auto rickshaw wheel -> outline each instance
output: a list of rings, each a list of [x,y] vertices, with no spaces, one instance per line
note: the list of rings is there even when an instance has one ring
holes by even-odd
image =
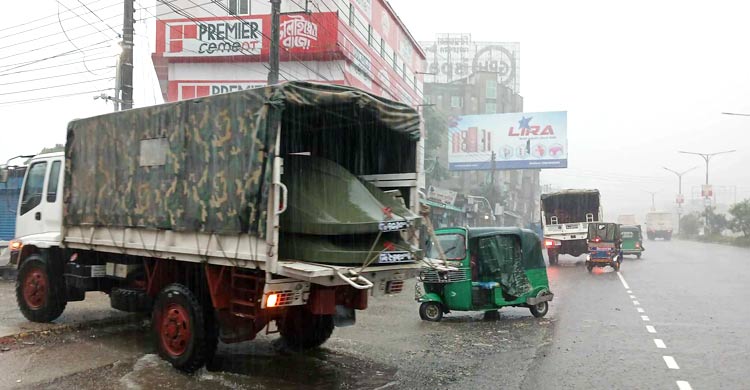
[[[613,261],[612,267],[613,267],[615,271],[619,271],[620,269],[620,263],[619,261],[615,261],[614,263]]]
[[[423,302],[420,307],[419,312],[421,319],[426,321],[437,322],[441,321],[443,314],[443,306],[438,302],[430,301],[428,302]]]
[[[547,314],[549,307],[549,305],[547,301],[545,301],[538,304],[530,306],[529,308],[531,313],[534,317],[539,318],[543,317]]]
[[[636,253],[636,258],[639,259],[641,259],[641,255],[642,256],[639,252],[637,255]]]
[[[591,273],[592,273],[593,267],[593,265],[589,264],[587,264],[586,267],[588,272]]]

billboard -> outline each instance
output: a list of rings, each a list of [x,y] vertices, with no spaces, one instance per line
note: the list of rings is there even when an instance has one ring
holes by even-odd
[[[464,78],[475,72],[494,72],[498,74],[498,82],[503,85],[518,93],[520,86],[520,44],[516,42],[482,42],[472,41],[470,34],[460,33],[458,34],[438,34],[435,41],[420,42],[426,53],[427,69],[428,74],[425,78],[425,83],[445,83]]]
[[[450,170],[492,170],[493,152],[495,159],[495,169],[534,169],[563,168],[567,167],[567,111],[557,112],[537,112],[472,115],[457,117],[451,122],[448,157]]]

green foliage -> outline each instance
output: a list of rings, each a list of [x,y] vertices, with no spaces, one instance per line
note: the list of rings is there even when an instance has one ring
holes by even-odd
[[[39,153],[40,154],[50,153],[57,152],[61,152],[65,150],[65,145],[63,144],[56,144],[55,146],[47,148],[46,147],[42,149]]]
[[[745,238],[750,237],[750,199],[747,199],[735,204],[729,209],[729,213],[732,217],[729,223],[729,227],[735,232],[741,232]]]
[[[712,207],[707,209],[702,215],[703,217],[707,219],[708,231],[705,235],[711,235],[713,234],[720,235],[722,231],[728,228],[729,224],[727,220],[725,215],[720,213],[716,213],[715,208]]]
[[[439,157],[441,149],[448,146],[448,141],[449,126],[447,118],[435,108],[431,106],[425,106],[423,112],[423,116],[425,127],[425,133],[424,152],[426,180],[428,185],[435,183],[448,177],[449,172],[445,165],[447,161],[440,161]]]
[[[680,236],[692,237],[698,235],[700,228],[702,224],[700,215],[695,213],[691,213],[685,215],[681,217],[680,226]]]

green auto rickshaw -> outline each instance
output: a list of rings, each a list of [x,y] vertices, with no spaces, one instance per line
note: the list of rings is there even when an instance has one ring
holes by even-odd
[[[486,315],[496,313],[497,309],[507,306],[527,307],[535,317],[543,317],[548,311],[548,303],[553,297],[549,285],[539,237],[531,230],[509,227],[455,228],[438,229],[435,234],[438,245],[431,241],[427,245],[427,256],[432,259],[441,259],[440,249],[445,255],[444,261],[449,268],[424,268],[419,277],[416,300],[422,303],[419,310],[421,319],[428,321],[440,321],[444,314],[454,311],[484,311]]]
[[[620,235],[622,240],[621,244],[621,248],[623,255],[634,255],[639,259],[641,258],[642,254],[645,250],[642,243],[642,231],[640,225],[620,225]]]

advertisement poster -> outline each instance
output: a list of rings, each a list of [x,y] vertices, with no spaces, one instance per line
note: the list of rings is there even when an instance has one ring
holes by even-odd
[[[454,118],[450,131],[449,149],[448,153],[450,170],[491,170],[494,151],[495,169],[542,169],[567,167],[567,111],[558,112],[539,112],[472,115]]]

